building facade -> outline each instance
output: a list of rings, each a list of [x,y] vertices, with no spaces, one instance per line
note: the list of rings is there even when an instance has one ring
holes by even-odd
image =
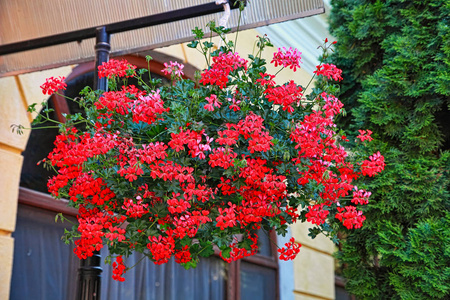
[[[23,152],[30,140],[30,131],[26,130],[20,135],[11,132],[11,124],[21,124],[27,127],[35,116],[27,112],[28,105],[46,100],[39,87],[47,77],[54,76],[76,77],[86,73],[80,72],[80,66],[70,65],[53,69],[4,77],[0,78],[0,189],[2,193],[0,200],[0,263],[2,267],[0,274],[0,299],[17,299],[14,289],[23,288],[27,285],[25,276],[13,275],[13,269],[22,264],[25,269],[29,267],[46,272],[42,266],[26,266],[26,258],[37,255],[33,248],[25,249],[26,253],[18,253],[17,242],[15,248],[15,239],[19,233],[15,232],[19,222],[45,215],[53,215],[56,210],[63,209],[64,204],[53,200],[38,191],[23,187],[21,176],[24,159]],[[329,300],[335,298],[334,260],[332,256],[334,245],[324,237],[319,237],[313,240],[308,237],[307,225],[298,223],[291,226],[290,233],[302,246],[300,253],[293,262],[275,261],[275,297],[281,300],[308,300],[318,299]],[[304,86],[310,79],[320,52],[316,48],[327,35],[325,16],[321,15],[298,20],[239,32],[237,52],[243,55],[253,52],[256,35],[267,34],[276,47],[297,47],[302,53],[304,67],[295,73],[285,70],[278,75],[279,80],[285,82],[292,79]],[[191,71],[205,69],[205,64],[201,55],[184,44],[179,44],[154,50],[151,54],[155,60],[155,68],[168,60],[176,60],[187,65]],[[55,277],[49,277],[41,282],[51,281],[55,284],[66,285],[68,281],[75,280],[77,275],[64,276],[64,281],[57,273]],[[234,280],[237,271],[228,269],[228,280]],[[138,60],[150,52],[144,52],[127,58]],[[229,291],[229,283],[226,292],[228,299],[235,299],[229,295],[240,291]],[[264,55],[269,62],[272,54],[268,49]],[[116,296],[108,296],[103,293],[104,299],[121,299]],[[119,293],[118,288],[111,285],[112,294]],[[278,237],[278,244],[284,244],[283,237]],[[33,274],[42,280],[45,274]],[[73,288],[68,288],[68,294],[74,294]],[[86,63],[86,68],[92,68],[92,63]],[[108,280],[107,270],[103,280]],[[229,38],[234,40],[235,36],[230,34]],[[68,261],[74,258],[61,258]],[[35,299],[46,299],[39,296]],[[139,299],[135,293],[134,298]],[[70,211],[66,211],[70,216]]]

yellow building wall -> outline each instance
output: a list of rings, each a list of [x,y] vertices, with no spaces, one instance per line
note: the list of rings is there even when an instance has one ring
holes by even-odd
[[[28,105],[36,102],[40,103],[46,99],[42,94],[39,87],[47,77],[52,76],[67,75],[71,72],[71,67],[64,67],[62,68],[10,77],[0,78],[0,267],[0,300],[5,300],[9,298],[13,259],[14,241],[10,234],[15,231],[20,175],[23,159],[21,154],[25,149],[29,136],[30,132],[26,129],[22,135],[12,132],[10,126],[13,124],[29,127],[31,121],[33,117],[27,110]]]
[[[39,103],[46,99],[42,94],[39,87],[49,76],[66,76],[71,73],[72,67],[64,67],[55,69],[4,78],[0,78],[0,189],[1,193],[0,202],[0,264],[2,268],[0,272],[0,299],[9,299],[10,280],[12,272],[14,242],[11,234],[15,228],[21,167],[23,158],[21,153],[25,148],[29,135],[29,131],[25,130],[23,135],[12,133],[10,126],[16,124],[29,125],[34,116],[27,112],[27,106],[35,102]],[[291,226],[292,234],[296,241],[302,244],[301,252],[294,261],[294,288],[293,292],[295,300],[324,299],[334,299],[334,261],[331,255],[333,251],[333,244],[327,239],[321,236],[312,241],[307,235],[307,225],[298,223]],[[183,44],[157,50],[164,53],[178,58],[180,62],[189,63],[199,69],[206,68],[205,58],[199,53]],[[239,33],[237,52],[244,57],[256,50],[255,45],[257,30],[248,30]],[[305,85],[310,81],[310,75],[301,69],[294,73],[288,69],[278,74],[277,83],[281,84],[291,79],[300,84]],[[268,48],[262,56],[270,63],[275,48]],[[268,73],[274,74],[278,71],[272,65],[268,65]],[[234,41],[235,35],[233,34],[227,37]]]

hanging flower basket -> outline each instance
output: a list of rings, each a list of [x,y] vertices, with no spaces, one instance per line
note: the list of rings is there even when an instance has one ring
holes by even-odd
[[[211,42],[201,42],[203,31],[195,29],[196,40],[189,45],[203,53],[209,66],[194,80],[183,78],[183,65],[174,62],[166,63],[164,72],[171,77],[172,85],[157,88],[158,80],[143,81],[142,76],[151,70],[139,70],[125,61],[112,60],[99,67],[99,77],[108,77],[109,91],[95,91],[85,87],[77,101],[86,113],[67,116],[67,124],[61,124],[54,148],[44,163],[58,173],[48,181],[48,188],[53,196],[68,198],[71,206],[78,208],[78,224],[65,237],[75,241],[75,252],[80,259],[86,258],[106,245],[115,261],[113,278],[121,281],[126,270],[123,258],[136,251],[144,254],[156,264],[164,264],[172,257],[186,268],[195,267],[200,257],[208,257],[218,250],[223,259],[228,262],[258,253],[258,229],[285,235],[289,224],[308,221],[316,225],[312,233],[323,232],[332,237],[344,226],[349,229],[361,227],[365,218],[357,207],[367,203],[371,192],[359,189],[352,183],[361,176],[373,176],[384,168],[384,158],[378,153],[368,158],[359,158],[357,147],[349,154],[342,144],[349,140],[336,127],[334,120],[344,105],[332,94],[337,91],[333,82],[341,79],[341,70],[330,64],[320,64],[315,72],[319,83],[308,96],[304,94],[306,88],[291,81],[281,85],[276,83],[276,75],[268,74],[262,52],[270,43],[266,37],[258,37],[256,54],[244,58],[235,53],[233,43],[224,40],[224,45],[216,49]],[[300,51],[283,48],[274,53],[272,63],[281,69],[289,68],[295,71],[300,68]],[[292,239],[278,250],[280,259],[294,259],[301,246]],[[42,87],[44,93],[51,94],[65,88],[64,78],[50,78]],[[371,139],[369,131],[361,131],[359,147]],[[222,37],[228,31],[221,27],[211,29]],[[129,77],[138,79],[139,86],[126,84]],[[326,40],[322,47],[325,56],[332,44]]]

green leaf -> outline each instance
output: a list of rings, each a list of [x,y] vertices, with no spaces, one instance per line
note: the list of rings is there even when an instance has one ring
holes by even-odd
[[[193,41],[187,44],[188,47],[192,48],[196,48],[198,45],[199,41],[195,40],[196,41]]]
[[[230,258],[230,254],[232,249],[230,248],[232,247],[228,247],[224,248],[221,252],[221,253],[224,258]]]
[[[203,246],[198,253],[198,255],[204,257],[208,257],[214,254],[214,250],[212,244],[208,244],[204,246]]]
[[[195,36],[196,39],[202,39],[204,37],[204,33],[202,29],[197,28],[199,27],[194,27],[196,28],[192,30],[192,32]]]

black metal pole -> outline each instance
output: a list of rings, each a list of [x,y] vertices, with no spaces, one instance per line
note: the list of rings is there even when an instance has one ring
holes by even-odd
[[[107,91],[108,86],[107,85],[107,77],[98,78],[98,66],[102,65],[103,62],[108,62],[111,49],[110,42],[110,33],[106,31],[106,26],[97,28],[96,36],[96,41],[95,50],[96,54],[95,65],[94,88],[100,90]]]
[[[102,268],[100,267],[101,257],[99,252],[95,251],[92,257],[88,257],[88,258],[80,261],[80,267],[78,273],[77,300],[100,300],[101,282],[101,276]]]
[[[77,300],[100,300],[101,288],[101,277],[102,269],[100,265],[101,261],[100,251],[95,251],[92,257],[87,257],[89,258],[80,261],[80,266],[78,273]],[[94,79],[94,89],[106,91],[108,87],[107,82],[107,78],[98,78],[98,67],[104,62],[108,62],[111,48],[110,43],[110,35],[104,26],[96,29],[96,40],[95,51],[96,53]]]

